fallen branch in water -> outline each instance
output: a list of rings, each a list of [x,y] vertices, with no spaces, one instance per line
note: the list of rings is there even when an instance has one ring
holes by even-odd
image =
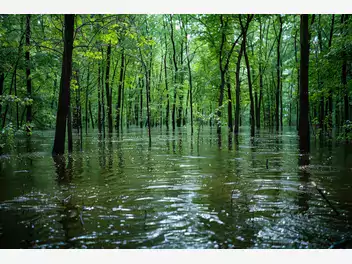
[[[318,191],[325,200],[333,210],[336,214],[338,216],[340,215],[338,211],[336,209],[327,198],[323,192],[316,184],[314,181],[311,182],[312,184]]]

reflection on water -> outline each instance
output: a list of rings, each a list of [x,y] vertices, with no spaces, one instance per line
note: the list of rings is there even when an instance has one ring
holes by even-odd
[[[248,129],[244,129],[238,136],[223,134],[220,139],[212,128],[197,129],[193,136],[187,129],[171,131],[153,129],[152,147],[148,146],[147,130],[129,128],[124,134],[103,136],[92,133],[83,138],[83,151],[76,151],[70,156],[51,158],[53,132],[47,131],[38,136],[33,136],[31,140],[19,139],[15,152],[0,157],[0,248],[326,248],[334,241],[349,237],[351,233],[350,222],[352,215],[352,157],[351,146],[339,146],[333,143],[312,142],[309,154],[300,152],[296,131],[287,129],[277,134],[263,130],[259,131],[255,138],[250,138]],[[338,212],[338,216],[311,182],[315,182]],[[75,148],[80,149],[80,137],[76,135]]]

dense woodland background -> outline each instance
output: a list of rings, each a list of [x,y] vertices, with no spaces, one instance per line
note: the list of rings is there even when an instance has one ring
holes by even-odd
[[[310,135],[324,139],[349,139],[352,126],[349,121],[351,114],[350,98],[352,70],[352,23],[348,15],[214,15],[0,15],[0,127],[1,131],[0,142],[1,150],[11,145],[15,135],[23,133],[29,136],[36,131],[46,129],[56,129],[53,154],[65,153],[65,142],[68,137],[68,152],[72,151],[72,133],[78,133],[81,137],[94,129],[104,136],[113,132],[123,133],[124,129],[134,126],[148,128],[150,141],[151,127],[173,130],[183,126],[190,126],[191,134],[202,125],[215,126],[219,137],[224,129],[237,135],[240,126],[250,126],[252,137],[262,128],[279,131],[285,126],[296,126],[302,142]]]

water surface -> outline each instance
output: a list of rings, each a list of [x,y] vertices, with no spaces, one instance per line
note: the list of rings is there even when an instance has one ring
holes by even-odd
[[[249,136],[249,129],[244,128],[237,139],[228,140],[227,134],[223,134],[221,147],[219,147],[215,129],[205,128],[191,136],[189,129],[183,128],[174,133],[152,129],[152,147],[148,147],[147,130],[137,128],[124,131],[123,135],[100,136],[93,132],[83,136],[82,151],[80,151],[79,136],[75,135],[74,152],[69,158],[54,160],[51,156],[54,131],[45,131],[33,136],[30,140],[18,139],[17,146],[11,153],[0,156],[0,248],[328,248],[331,242],[351,237],[352,201],[352,146],[329,143],[312,142],[310,155],[306,158],[299,154],[297,132],[293,129],[286,129],[278,134],[264,129],[254,139]],[[312,180],[316,183],[339,213],[338,217],[313,185]]]

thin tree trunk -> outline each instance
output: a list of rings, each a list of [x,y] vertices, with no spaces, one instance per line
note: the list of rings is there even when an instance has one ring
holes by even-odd
[[[109,133],[112,133],[113,131],[112,111],[112,97],[111,92],[109,86],[110,82],[109,80],[110,70],[110,66],[111,48],[111,44],[110,42],[107,48],[106,70],[105,75],[105,79],[106,97],[107,106],[108,118],[108,129]]]
[[[4,85],[5,76],[3,72],[1,72],[0,75],[0,96],[1,96],[3,95],[3,91]],[[2,104],[0,104],[0,117],[2,113]]]
[[[237,134],[238,134],[239,130],[240,114],[240,72],[241,60],[245,43],[246,42],[242,41],[241,47],[239,52],[237,61],[236,66],[236,96],[235,115],[235,122],[234,133]]]
[[[25,54],[26,60],[26,73],[27,93],[27,97],[30,99],[32,96],[32,85],[30,73],[30,49],[30,37],[31,33],[30,26],[30,19],[31,15],[27,13],[26,18],[26,45],[27,49]],[[30,135],[31,127],[30,129],[30,124],[32,121],[32,105],[28,103],[27,108],[27,113],[26,117],[27,127],[27,135]]]
[[[102,107],[101,102],[101,89],[100,70],[100,64],[98,64],[98,118],[97,122],[99,134],[100,133],[102,132],[102,124],[101,111]]]
[[[347,81],[347,62],[346,53],[347,52],[343,51],[343,55],[342,72],[342,83],[344,98],[344,121],[349,120],[349,97]],[[346,37],[347,35],[347,26],[348,14],[343,14],[345,15],[342,15],[341,21],[343,25],[344,36]]]
[[[278,15],[279,20],[280,24],[280,28],[278,37],[277,52],[277,76],[276,103],[275,119],[276,123],[276,129],[278,132],[280,123],[279,122],[279,115],[280,101],[279,103],[280,95],[280,91],[281,83],[280,85],[281,79],[280,60],[280,48],[282,29],[282,20],[281,15]]]
[[[243,41],[245,42],[244,49],[243,51],[245,59],[247,70],[248,83],[250,99],[250,118],[251,136],[253,137],[255,133],[255,124],[254,107],[254,103],[252,89],[251,75],[250,70],[250,66],[248,56],[246,49],[246,32],[243,37]]]
[[[125,64],[124,50],[123,48],[121,55],[121,62],[120,73],[118,91],[118,97],[116,111],[117,109],[116,118],[116,128],[117,132],[121,131],[119,127],[121,122],[120,123],[121,115],[121,99],[122,95],[123,79]]]
[[[174,131],[175,129],[175,125],[176,119],[175,121],[176,107],[176,103],[178,79],[178,70],[176,56],[176,50],[174,38],[174,33],[172,19],[172,15],[170,15],[170,19],[171,35],[170,33],[173,50],[173,57],[172,55],[174,66],[175,71],[174,74],[174,98],[172,108],[172,125]]]
[[[85,97],[85,124],[86,136],[88,133],[88,125],[89,121],[88,110],[88,95],[89,81],[90,73],[89,69],[89,65],[88,64],[87,80],[86,90]]]
[[[233,132],[233,124],[232,107],[232,102],[231,89],[230,76],[228,72],[227,75],[227,80],[226,85],[227,83],[228,100],[228,123],[229,131],[232,132]]]
[[[169,129],[169,114],[170,110],[169,93],[168,88],[167,71],[167,60],[166,62],[167,54],[167,45],[166,48],[164,59],[164,63],[165,81],[165,86],[167,102],[166,109],[166,113],[165,122],[167,130]]]
[[[94,121],[92,113],[91,105],[91,101],[89,101],[89,110],[91,121],[92,128],[94,131]]]
[[[330,137],[332,134],[332,130],[333,124],[332,120],[333,108],[333,102],[332,97],[333,95],[332,88],[333,87],[329,86],[328,101],[328,115],[329,133]],[[329,51],[330,51],[332,43],[333,34],[334,28],[335,15],[333,14],[332,16],[330,32],[328,47]]]

